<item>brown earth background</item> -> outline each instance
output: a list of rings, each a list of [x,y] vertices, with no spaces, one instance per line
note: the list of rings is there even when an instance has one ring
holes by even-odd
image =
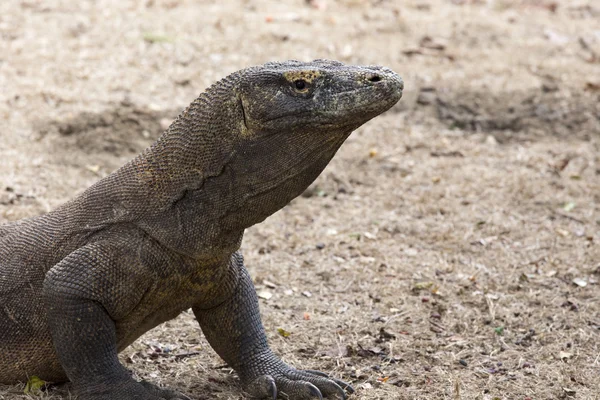
[[[284,360],[298,367],[324,370],[355,385],[358,399],[600,399],[600,3],[593,0],[401,0],[226,1],[158,0],[136,1],[2,0],[0,10],[0,223],[43,213],[73,197],[148,146],[186,105],[211,83],[240,68],[273,60],[329,58],[357,64],[384,64],[401,74],[405,81],[405,97],[395,108],[356,131],[314,185],[301,197],[262,224],[248,230],[242,248],[261,297],[261,308],[270,342]],[[213,353],[190,312],[146,334],[122,354],[122,361],[140,376],[185,392],[195,399],[244,399],[236,375]],[[0,399],[71,399],[67,385],[25,396],[24,385],[0,386]]]

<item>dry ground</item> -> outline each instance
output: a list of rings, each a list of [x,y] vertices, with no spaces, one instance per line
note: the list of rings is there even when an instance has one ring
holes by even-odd
[[[242,248],[259,291],[273,295],[260,301],[270,342],[283,359],[297,366],[325,370],[356,385],[355,399],[600,399],[600,26],[600,4],[593,0],[416,0],[226,1],[158,0],[136,1],[2,0],[0,10],[0,222],[43,213],[70,198],[141,151],[206,86],[233,70],[270,60],[332,58],[352,63],[388,65],[405,77],[406,97],[391,111],[357,131],[310,190],[278,214],[248,231]],[[145,335],[123,354],[123,359],[138,375],[181,390],[195,399],[243,399],[237,379],[209,347],[190,313]],[[23,385],[0,387],[0,399],[23,399]],[[66,388],[51,388],[38,396],[59,399]],[[292,333],[283,338],[277,329]]]

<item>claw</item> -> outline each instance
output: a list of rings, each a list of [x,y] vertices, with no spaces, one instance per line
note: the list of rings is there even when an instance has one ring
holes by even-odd
[[[338,392],[341,397],[342,400],[346,400],[346,397],[344,389],[343,390],[340,386]]]
[[[340,395],[342,400],[346,400],[346,395],[344,389],[330,378],[329,377],[330,383],[330,385],[334,387],[337,392],[338,396],[336,396],[336,398],[340,398]],[[330,393],[331,394],[330,390],[327,395],[328,398]]]
[[[273,400],[276,400],[278,395],[278,392],[276,384],[274,380],[271,380],[270,383],[270,390],[272,397]]]
[[[341,380],[334,378],[329,378],[332,380],[342,388],[345,390],[346,390],[351,394],[355,392],[355,389],[349,384]]]
[[[346,384],[346,387],[344,389],[348,391],[351,395],[352,394],[356,391],[355,390],[350,384]]]
[[[311,394],[319,398],[319,400],[323,400],[323,397],[321,391],[314,385],[308,382],[306,382],[306,384],[308,387]]]

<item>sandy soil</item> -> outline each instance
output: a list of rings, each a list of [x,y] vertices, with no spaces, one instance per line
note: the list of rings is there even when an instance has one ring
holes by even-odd
[[[150,143],[189,102],[210,83],[237,69],[271,60],[331,58],[350,63],[387,65],[405,77],[405,98],[394,109],[356,131],[312,188],[285,209],[247,232],[243,248],[258,289],[267,299],[260,300],[266,328],[273,348],[294,366],[325,370],[356,385],[355,399],[600,399],[600,27],[600,4],[593,0],[384,0],[242,1],[200,2],[189,0],[112,1],[3,0],[0,11],[0,221],[9,221],[49,211],[119,166]],[[211,350],[190,313],[145,334],[121,357],[141,377],[184,391],[194,399],[243,399],[237,378]],[[24,384],[0,388],[0,399],[30,398],[23,394]],[[53,387],[32,397],[68,399],[67,387]]]

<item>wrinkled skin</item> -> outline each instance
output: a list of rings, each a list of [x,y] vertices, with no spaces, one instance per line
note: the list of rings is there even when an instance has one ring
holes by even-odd
[[[0,226],[0,383],[15,383],[33,375],[52,382],[71,381],[79,398],[93,400],[182,399],[187,397],[149,383],[135,381],[118,360],[117,354],[143,333],[191,307],[211,346],[239,375],[246,393],[259,398],[276,398],[278,393],[297,400],[340,397],[352,387],[321,372],[297,370],[285,364],[270,350],[260,318],[255,290],[238,251],[245,229],[267,218],[305,190],[325,167],[346,138],[356,128],[393,106],[402,96],[403,82],[393,71],[380,67],[347,66],[337,62],[319,60],[307,64],[295,61],[267,64],[242,70],[218,82],[198,97],[148,150],[65,205],[45,215]]]

